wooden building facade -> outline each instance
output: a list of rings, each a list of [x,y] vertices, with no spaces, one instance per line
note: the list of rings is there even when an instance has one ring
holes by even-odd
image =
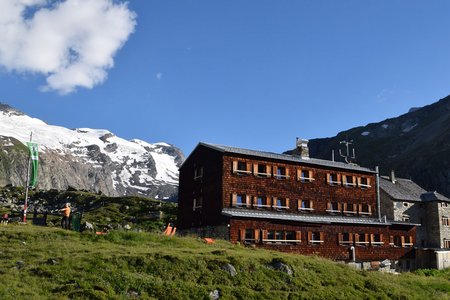
[[[373,261],[411,259],[414,253],[413,246],[416,228],[415,224],[382,219],[379,215],[379,204],[377,194],[377,172],[357,165],[309,158],[306,142],[298,143],[300,155],[277,154],[219,145],[200,143],[186,160],[180,169],[178,228],[182,230],[196,230],[200,232],[202,228],[220,228],[231,242],[253,244],[257,247],[288,252],[306,254],[315,254],[335,260],[348,261]],[[208,234],[213,235],[214,230],[209,230]]]

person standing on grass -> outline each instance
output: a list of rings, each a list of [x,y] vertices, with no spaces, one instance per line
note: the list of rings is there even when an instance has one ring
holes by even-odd
[[[65,207],[59,210],[63,212],[63,217],[61,221],[61,227],[64,229],[69,229],[69,219],[71,211],[69,203],[67,203],[63,206]]]

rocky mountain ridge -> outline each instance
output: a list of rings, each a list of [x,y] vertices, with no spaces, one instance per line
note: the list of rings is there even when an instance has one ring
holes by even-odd
[[[39,174],[38,189],[48,190],[53,189],[64,190],[71,187],[113,196],[136,195],[151,197],[157,199],[176,200],[178,185],[178,168],[184,160],[184,155],[179,149],[166,143],[156,143],[152,144],[137,139],[128,141],[116,136],[108,130],[84,128],[71,129],[50,125],[36,118],[32,118],[17,110],[5,104],[0,104],[0,186],[10,184],[20,186],[25,184],[27,169],[28,150],[25,145],[29,138],[32,131],[33,141],[39,144]]]
[[[338,153],[339,148],[345,151],[340,141],[352,141],[352,146],[356,151],[356,163],[362,166],[373,168],[380,165],[380,174],[388,175],[393,169],[399,177],[410,178],[428,191],[437,191],[450,198],[450,95],[433,104],[420,108],[411,109],[408,113],[376,123],[354,128],[341,132],[334,137],[328,138],[313,139],[309,141],[309,148],[311,157],[331,160],[333,149],[337,160],[342,160]]]

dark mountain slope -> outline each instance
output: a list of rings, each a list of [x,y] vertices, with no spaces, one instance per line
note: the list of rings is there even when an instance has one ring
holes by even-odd
[[[340,160],[338,149],[344,149],[340,141],[353,140],[353,145],[356,151],[356,163],[368,167],[380,166],[380,174],[387,174],[393,168],[399,177],[410,178],[427,190],[436,190],[448,197],[450,196],[450,95],[433,104],[417,109],[412,110],[406,114],[377,123],[372,123],[362,127],[358,127],[339,133],[336,137],[310,140],[309,145],[311,157],[330,159],[334,148],[336,160]]]

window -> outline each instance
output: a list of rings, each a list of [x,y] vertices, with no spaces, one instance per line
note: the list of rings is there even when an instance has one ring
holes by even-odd
[[[239,233],[240,241],[247,243],[258,243],[260,240],[259,235],[260,237],[260,230],[256,229],[240,229]]]
[[[274,197],[273,200],[273,208],[281,210],[282,209],[288,209],[289,207],[289,199],[287,198],[280,198]]]
[[[297,180],[305,183],[306,182],[310,182],[314,181],[313,174],[312,170],[297,169]]]
[[[233,173],[239,175],[246,175],[251,174],[251,164],[243,161],[233,161]]]
[[[201,197],[197,197],[199,198],[194,198],[193,201],[193,211],[200,211],[202,207],[203,198]]]
[[[410,221],[410,216],[408,215],[403,215],[402,217],[402,221],[405,222],[409,223]]]
[[[257,208],[269,208],[271,207],[270,203],[267,198],[266,196],[255,196],[254,199],[253,206]]]
[[[409,205],[409,203],[407,202],[403,202],[403,206],[405,207],[408,207]]]
[[[274,166],[273,169],[274,177],[278,179],[285,179],[289,178],[289,169],[285,168],[287,167],[278,166]]]
[[[314,245],[319,244],[323,244],[324,242],[324,233],[322,232],[308,232],[308,244]]]
[[[445,226],[450,226],[450,222],[449,217],[446,216],[442,216],[442,225]]]
[[[401,247],[403,246],[404,238],[403,236],[390,236],[390,246],[397,247]]]
[[[343,211],[344,214],[355,214],[357,213],[356,208],[356,204],[346,203],[344,203],[343,206],[344,206]]]
[[[301,241],[301,232],[299,231],[295,231],[273,230],[263,230],[263,240],[261,240],[265,243],[300,243]]]
[[[370,178],[364,177],[358,177],[358,186],[361,188],[369,188],[371,187],[370,182]]]
[[[327,205],[327,210],[325,210],[329,213],[339,213],[340,211],[341,206],[340,203],[336,202],[328,202]]]
[[[194,180],[197,180],[202,178],[203,176],[203,167],[196,167],[194,171]]]
[[[339,185],[341,184],[340,179],[341,179],[341,175],[340,174],[332,173],[327,173],[327,183],[330,185],[334,186]]]
[[[441,202],[441,207],[448,207],[448,203],[446,202]]]
[[[261,164],[254,164],[254,166],[253,171],[255,176],[262,177],[270,177],[271,175],[271,169],[269,165]]]
[[[343,175],[342,177],[343,181],[343,185],[349,187],[356,186],[356,177],[354,176],[347,175]]]
[[[368,204],[359,204],[359,214],[363,216],[366,215],[371,215],[371,206]]]
[[[402,242],[402,246],[405,247],[412,247],[413,245],[413,240],[412,236],[402,236],[401,238]]]
[[[232,206],[235,207],[250,207],[251,205],[250,200],[250,196],[243,194],[232,194]]]
[[[450,248],[450,239],[443,239],[443,248]]]
[[[371,234],[371,245],[374,246],[382,246],[384,244],[383,239],[383,235],[381,234]]]
[[[365,246],[369,244],[368,235],[369,234],[362,233],[358,233],[360,234],[355,234],[355,244],[361,246]]]
[[[310,200],[298,200],[298,210],[300,211],[304,211],[308,212],[314,210],[313,207],[313,202]]]
[[[338,243],[341,245],[348,245],[353,244],[353,234],[351,233],[339,233],[338,236]]]

